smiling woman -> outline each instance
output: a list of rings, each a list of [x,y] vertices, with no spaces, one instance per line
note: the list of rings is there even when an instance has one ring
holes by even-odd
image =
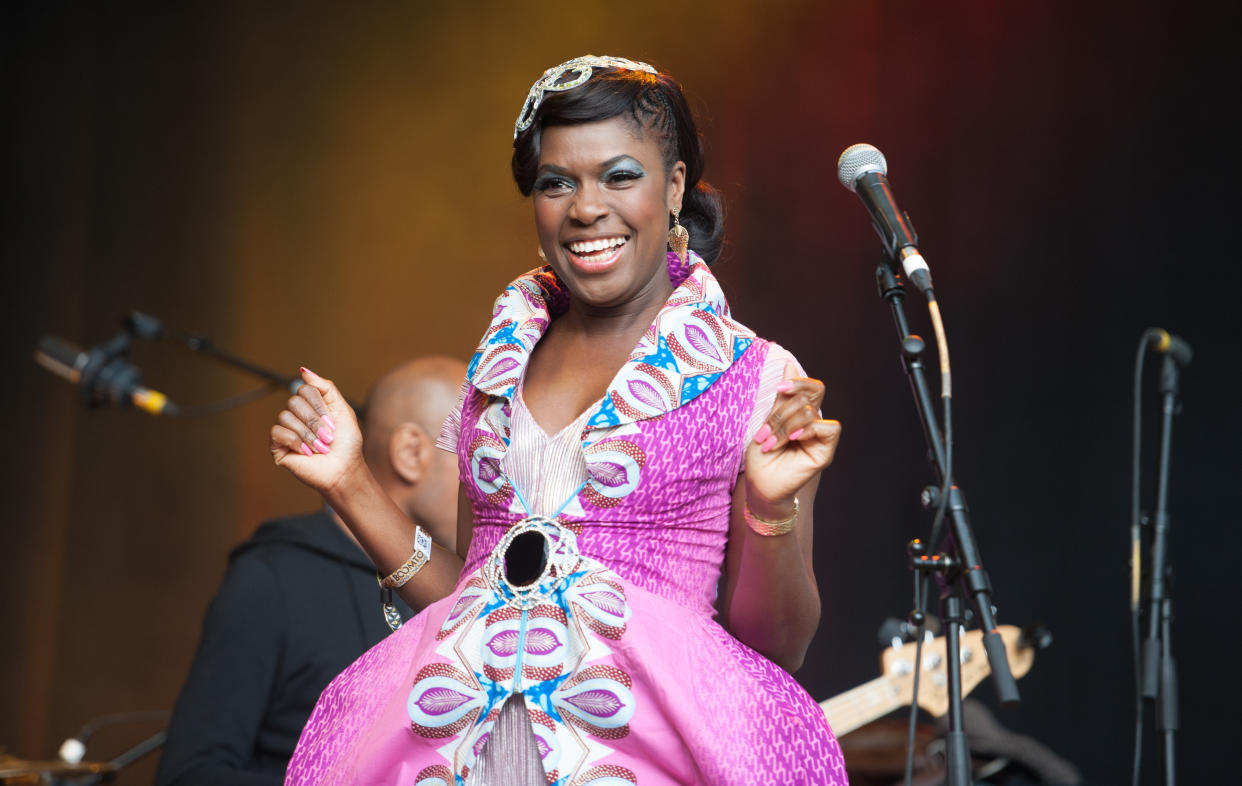
[[[819,417],[824,385],[806,376],[788,352],[735,321],[708,264],[718,256],[723,231],[719,199],[703,181],[702,145],[679,85],[644,63],[589,55],[548,70],[530,91],[515,130],[513,173],[522,193],[532,197],[539,243],[548,265],[519,277],[501,294],[438,444],[459,456],[458,556],[422,545],[401,565],[418,531],[379,502],[364,466],[339,446],[354,444],[354,417],[332,383],[308,372],[301,411],[336,423],[335,442],[310,452],[274,428],[275,459],[325,495],[377,562],[402,577],[402,597],[427,609],[352,665],[323,692],[288,770],[287,783],[621,786],[637,784],[844,784],[841,751],[818,706],[787,672],[798,668],[819,620],[819,599],[811,563],[814,497],[820,473],[833,459],[841,426]]]
[[[540,164],[533,189],[536,226],[542,251],[552,270],[571,295],[567,312],[552,322],[533,356],[524,383],[524,399],[537,421],[554,434],[601,396],[604,389],[674,290],[667,270],[666,245],[670,211],[681,208],[686,166],[679,160],[665,171],[661,138],[621,116],[590,123],[548,127],[544,132]],[[609,330],[602,332],[589,328],[600,317],[608,319]]]
[[[620,117],[588,124],[550,127],[545,131],[539,173],[533,188],[536,226],[542,250],[559,277],[583,300],[598,307],[634,300],[641,290],[645,306],[662,305],[672,288],[667,276],[655,275],[663,270],[670,211],[681,206],[686,166],[678,160],[667,173],[663,167],[660,139]],[[607,279],[617,291],[606,293],[591,293]]]
[[[515,151],[511,163],[514,178],[523,196],[530,196],[540,187],[543,166],[554,162],[542,154],[550,136],[541,131],[613,119],[622,120],[633,137],[651,139],[658,147],[660,167],[667,177],[680,161],[683,166],[682,182],[685,193],[676,200],[682,209],[680,220],[690,230],[691,248],[710,266],[719,256],[723,234],[723,217],[719,194],[702,179],[704,168],[703,148],[694,120],[679,85],[670,76],[638,68],[595,69],[591,77],[579,87],[560,89],[547,78],[563,75],[569,63],[549,70],[542,81],[548,83],[531,118],[519,118],[519,126],[528,121],[515,138]],[[666,231],[671,223],[666,213],[662,218]],[[624,61],[635,66],[646,65]]]

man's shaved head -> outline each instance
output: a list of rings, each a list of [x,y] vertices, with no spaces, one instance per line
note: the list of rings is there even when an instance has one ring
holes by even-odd
[[[427,356],[410,361],[390,371],[374,383],[367,397],[362,427],[365,460],[374,469],[381,466],[386,459],[390,439],[395,429],[403,423],[410,422],[418,424],[433,441],[438,438],[442,424],[455,402],[467,368],[463,362],[445,356]]]

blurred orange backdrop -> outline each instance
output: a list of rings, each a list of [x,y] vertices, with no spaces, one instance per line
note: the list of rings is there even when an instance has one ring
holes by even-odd
[[[509,177],[512,125],[531,82],[549,65],[588,52],[648,60],[684,82],[709,146],[707,176],[728,198],[728,250],[717,270],[741,320],[793,350],[829,387],[827,411],[847,424],[841,456],[822,486],[816,559],[825,606],[823,629],[799,678],[821,699],[876,676],[874,627],[910,604],[902,544],[927,526],[915,499],[927,472],[887,313],[870,281],[878,245],[856,200],[836,183],[835,158],[851,142],[872,141],[888,153],[895,186],[920,231],[943,291],[955,353],[961,464],[1007,622],[1047,619],[1063,637],[1026,680],[1026,713],[1010,719],[1111,783],[1124,771],[1124,743],[1093,741],[1100,727],[1122,740],[1130,725],[1125,617],[1129,362],[1140,329],[1158,321],[1200,343],[1217,334],[1178,259],[1194,217],[1169,206],[1170,176],[1140,167],[1170,142],[1198,132],[1229,146],[1199,101],[1226,93],[1237,59],[1204,41],[1229,25],[1172,23],[1155,10],[1086,10],[1067,2],[1020,8],[977,2],[600,2],[250,3],[194,4],[51,4],[12,13],[4,33],[7,97],[6,271],[6,496],[11,510],[1,536],[0,746],[25,759],[46,758],[86,720],[111,711],[171,708],[196,645],[200,622],[233,547],[263,519],[315,507],[319,500],[271,464],[265,440],[281,396],[220,415],[186,421],[80,408],[74,389],[29,362],[39,335],[57,334],[88,347],[114,334],[124,313],[138,309],[284,374],[306,364],[359,400],[377,374],[415,354],[473,352],[492,300],[512,277],[538,264],[530,211]],[[250,388],[248,377],[166,345],[137,345],[132,356],[151,384],[181,404],[203,403]],[[1206,521],[1229,485],[1228,438],[1191,423],[1177,447],[1198,464],[1180,500],[1215,498],[1196,509]],[[1092,563],[1091,592],[1109,600],[1107,631],[1083,616],[1078,591],[1048,577]],[[1204,425],[1228,396],[1204,352],[1196,411]],[[1191,578],[1182,586],[1184,631],[1212,595]],[[93,740],[89,757],[115,754],[142,735],[116,729]],[[1086,694],[1105,719],[1067,721]],[[1116,183],[1107,203],[1082,192],[1081,181]],[[121,783],[150,782],[150,759],[123,775]],[[1080,390],[1044,385],[1048,376],[1082,381]],[[1188,660],[1187,671],[1210,673],[1216,662]],[[1213,715],[1197,703],[1190,722]]]

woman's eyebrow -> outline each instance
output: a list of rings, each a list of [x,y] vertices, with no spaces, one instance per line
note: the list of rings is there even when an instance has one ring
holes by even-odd
[[[601,164],[600,169],[608,169],[622,162],[631,162],[640,168],[643,166],[638,161],[628,154],[622,154],[607,160]]]
[[[604,171],[624,162],[632,163],[639,168],[643,168],[640,162],[632,156],[628,154],[620,154],[604,161],[598,166],[598,170]],[[537,174],[551,173],[556,174],[569,175],[569,170],[556,164],[546,163],[538,167]]]

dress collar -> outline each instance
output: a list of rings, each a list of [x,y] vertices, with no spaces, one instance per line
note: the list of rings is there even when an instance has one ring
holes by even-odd
[[[731,319],[729,307],[719,284],[702,259],[691,251],[688,275],[680,282],[608,387],[588,422],[588,428],[604,428],[661,416],[696,398],[721,376],[753,341],[754,332]],[[535,347],[553,319],[568,308],[568,291],[549,266],[528,272],[511,283],[495,301],[492,320],[468,366],[470,384],[486,394],[512,402],[518,382]]]

